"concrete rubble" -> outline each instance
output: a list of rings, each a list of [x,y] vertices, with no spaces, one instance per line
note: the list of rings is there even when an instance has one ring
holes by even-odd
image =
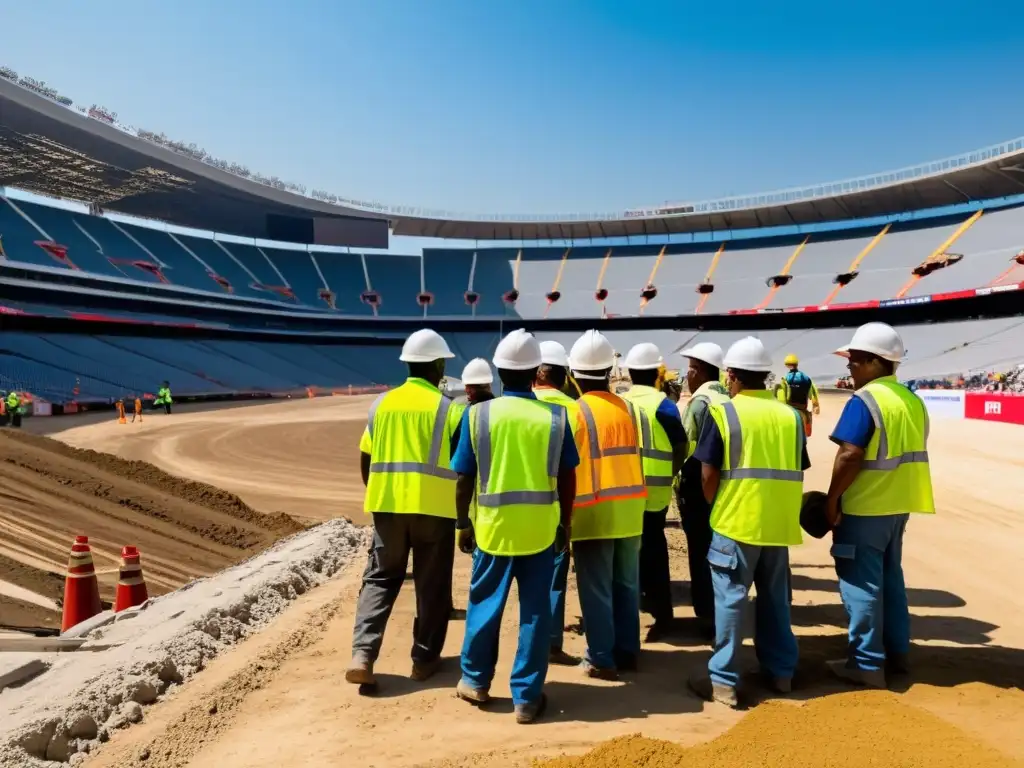
[[[90,624],[78,651],[46,654],[34,677],[0,691],[0,765],[4,768],[38,768],[81,763],[96,744],[107,740],[113,730],[142,720],[144,708],[203,669],[212,658],[266,625],[296,598],[331,577],[365,547],[367,532],[346,520],[333,520],[284,539],[250,560],[113,617],[103,614]]]

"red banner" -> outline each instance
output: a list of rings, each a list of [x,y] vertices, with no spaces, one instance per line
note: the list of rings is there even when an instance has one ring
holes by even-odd
[[[1024,425],[1024,394],[992,392],[968,392],[966,396],[965,413],[966,418],[971,419]]]

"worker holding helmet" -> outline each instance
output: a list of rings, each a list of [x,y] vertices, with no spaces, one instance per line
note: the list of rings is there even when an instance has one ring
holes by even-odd
[[[595,329],[585,332],[572,347],[568,361],[582,393],[574,438],[580,455],[573,519],[572,540],[579,596],[587,644],[582,670],[590,677],[609,680],[616,679],[619,671],[636,670],[640,648],[639,595],[639,554],[647,494],[640,454],[638,419],[646,423],[647,415],[610,391],[610,378],[615,361],[615,351],[609,340]]]
[[[579,411],[576,400],[565,392],[570,383],[567,351],[558,341],[548,340],[540,343],[541,361],[532,389],[538,399],[565,408],[571,430],[575,429]],[[549,663],[558,665],[569,666],[577,664],[579,660],[564,651],[565,602],[570,564],[570,551],[567,547],[555,553],[554,570],[550,596],[552,618]]]
[[[713,504],[711,514],[712,542],[708,553],[715,596],[715,643],[706,673],[696,673],[690,677],[690,687],[702,697],[735,707],[739,706],[740,654],[750,586],[757,585],[754,645],[766,681],[776,692],[789,693],[798,658],[797,643],[790,623],[789,546],[801,544],[800,514],[804,470],[810,466],[802,420],[794,410],[777,401],[765,387],[773,363],[761,340],[748,336],[731,345],[724,359],[732,400],[712,406],[694,455],[702,464],[702,481],[706,499]]]
[[[826,504],[826,517],[834,529],[832,550],[842,598],[850,619],[848,658],[828,663],[833,672],[845,680],[872,687],[886,688],[886,672],[906,673],[910,639],[910,617],[902,564],[903,539],[910,514],[933,514],[935,510],[927,449],[929,425],[927,409],[919,397],[897,381],[895,372],[906,351],[898,331],[884,323],[872,322],[858,328],[850,343],[835,352],[846,358],[856,391],[848,401],[830,438],[839,445]]]
[[[498,656],[498,640],[504,607],[515,579],[520,605],[519,639],[510,682],[516,719],[520,723],[531,723],[543,714],[547,701],[542,689],[547,674],[551,619],[550,598],[555,551],[568,549],[578,458],[565,408],[538,400],[531,390],[543,358],[536,337],[522,329],[511,333],[498,344],[493,360],[503,384],[503,396],[472,406],[463,416],[460,440],[451,465],[458,474],[456,493],[457,525],[460,551],[474,554],[465,635],[461,659],[462,675],[456,690],[458,697],[478,705],[487,702]],[[476,517],[471,521],[468,510],[475,493]]]
[[[800,412],[804,422],[805,434],[809,437],[812,433],[812,416],[809,407],[813,407],[814,416],[820,414],[820,407],[817,389],[809,376],[805,373],[799,370],[799,358],[794,354],[788,354],[783,362],[788,369],[777,386],[778,398]]]
[[[712,405],[729,402],[728,390],[720,383],[720,375],[724,370],[723,351],[719,345],[711,342],[700,342],[682,351],[680,355],[688,360],[686,379],[690,397],[683,415],[683,425],[688,439],[688,457],[683,466],[677,493],[677,498],[682,526],[687,542],[687,551],[691,584],[692,607],[704,633],[714,636],[714,594],[708,557],[712,534],[710,522],[711,506],[704,496],[701,475],[701,462],[692,456]]]
[[[366,487],[364,511],[373,518],[374,532],[357,606],[351,660],[345,679],[352,684],[375,685],[373,666],[379,654],[387,622],[404,580],[411,550],[414,560],[414,585],[416,593],[416,619],[413,626],[412,679],[423,682],[437,671],[451,613],[451,587],[455,540],[455,473],[450,467],[451,444],[457,425],[457,414],[452,402],[437,388],[444,375],[445,361],[454,357],[444,339],[433,330],[423,329],[411,334],[403,345],[400,360],[408,364],[409,376],[404,384],[380,396],[370,407],[367,426],[360,441],[362,479]]]
[[[655,620],[647,639],[654,641],[670,628],[673,618],[668,546],[665,531],[666,518],[671,498],[673,481],[685,461],[687,452],[687,438],[677,407],[658,386],[664,371],[663,357],[657,346],[649,341],[632,346],[624,360],[632,386],[623,396],[645,417],[640,422],[641,454],[647,497],[645,509],[639,567],[639,580],[641,595],[641,610],[650,613]]]

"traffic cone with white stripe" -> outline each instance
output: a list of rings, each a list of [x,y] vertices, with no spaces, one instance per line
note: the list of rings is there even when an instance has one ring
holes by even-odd
[[[97,577],[87,536],[76,536],[70,552],[65,587],[61,631],[65,632],[80,623],[98,614],[102,611]]]
[[[122,550],[122,560],[116,592],[114,607],[115,613],[137,606],[148,599],[148,590],[143,576],[139,552],[136,546],[125,546]]]

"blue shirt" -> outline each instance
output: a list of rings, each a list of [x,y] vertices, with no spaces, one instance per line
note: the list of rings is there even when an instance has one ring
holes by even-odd
[[[475,475],[477,471],[477,462],[472,443],[469,424],[470,408],[466,408],[459,429],[459,441],[450,465],[452,470],[461,475]],[[568,418],[565,422],[565,431],[559,465],[559,472],[575,469],[579,465],[580,461]],[[504,396],[537,400],[534,392],[513,392],[506,390]]]
[[[657,421],[665,431],[671,446],[675,448],[680,445],[685,445],[687,438],[678,407],[670,399],[666,398],[659,404],[655,414]]]
[[[693,457],[696,461],[721,469],[724,462],[724,441],[717,424],[713,418],[707,418],[704,422]],[[802,470],[808,470],[811,465],[805,441],[802,456]]]
[[[866,448],[873,435],[875,427],[869,409],[861,398],[854,396],[848,400],[830,437],[834,443],[849,443],[862,449]]]

